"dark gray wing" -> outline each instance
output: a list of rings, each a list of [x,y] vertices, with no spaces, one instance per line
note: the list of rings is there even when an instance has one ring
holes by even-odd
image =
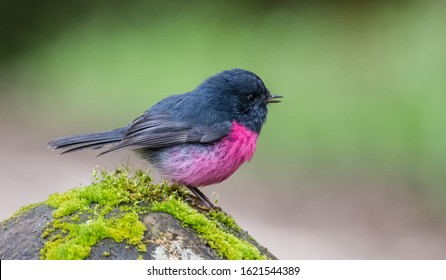
[[[189,143],[209,143],[217,140],[229,134],[231,127],[231,122],[227,121],[216,123],[209,125],[193,125],[188,122],[181,122],[173,120],[168,114],[154,114],[146,113],[130,124],[122,141],[118,143],[108,150],[102,153],[102,154],[114,151],[128,149],[151,148],[160,148],[178,144]]]

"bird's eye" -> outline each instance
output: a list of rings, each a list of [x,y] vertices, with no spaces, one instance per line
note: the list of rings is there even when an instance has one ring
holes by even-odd
[[[252,94],[251,94],[247,96],[248,101],[250,102],[254,102],[257,98],[258,97]]]

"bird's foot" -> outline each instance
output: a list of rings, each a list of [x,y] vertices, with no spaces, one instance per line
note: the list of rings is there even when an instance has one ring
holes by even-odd
[[[192,202],[191,206],[206,211],[213,211],[211,210],[221,211],[221,208],[214,205],[198,188],[191,186],[187,186],[187,187],[194,195],[194,197],[189,197],[186,201],[188,200]]]

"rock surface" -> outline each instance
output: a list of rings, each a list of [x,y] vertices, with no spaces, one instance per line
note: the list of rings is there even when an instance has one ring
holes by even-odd
[[[24,207],[10,218],[2,222],[0,228],[0,260],[11,259],[21,260],[38,259],[91,259],[134,260],[138,259],[157,260],[173,259],[180,260],[215,259],[277,259],[268,250],[260,245],[246,232],[241,229],[230,216],[220,210],[208,212],[189,204],[195,198],[181,188],[165,184],[159,185],[153,183],[150,177],[141,172],[129,176],[128,170],[118,170],[112,173],[103,172],[90,186],[73,189],[65,193],[52,195],[44,202]]]
[[[32,259],[40,259],[40,250],[43,246],[44,242],[42,234],[45,227],[52,219],[52,211],[50,207],[45,205],[41,205],[7,221],[3,222],[0,228],[0,260],[11,259],[21,260]]]
[[[133,245],[130,245],[125,242],[117,242],[110,238],[106,238],[98,242],[93,246],[87,259],[106,260],[135,260],[139,258],[150,260],[165,260],[169,259],[184,260],[211,259],[222,259],[223,257],[217,252],[209,247],[206,241],[198,236],[193,230],[183,226],[180,220],[168,214],[160,212],[143,214],[140,219],[147,229],[144,234],[143,242],[147,245],[147,251],[142,253]],[[46,227],[52,220],[52,214],[53,210],[47,205],[40,205],[3,222],[0,228],[0,259],[33,260],[40,259],[41,256],[40,251],[43,247],[46,240],[41,237]],[[275,257],[251,238],[251,242],[269,259],[275,259]],[[247,233],[243,233],[247,237]]]

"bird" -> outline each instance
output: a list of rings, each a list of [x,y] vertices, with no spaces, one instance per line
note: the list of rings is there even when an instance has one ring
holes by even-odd
[[[215,209],[214,205],[198,188],[222,182],[229,177],[244,163],[251,160],[255,151],[258,138],[267,116],[268,104],[281,102],[282,96],[271,94],[260,77],[250,71],[238,68],[220,72],[206,79],[193,90],[189,92],[170,96],[158,102],[136,119],[126,126],[108,131],[67,136],[49,141],[48,146],[54,150],[63,150],[62,154],[87,149],[108,148],[98,155],[124,150],[133,150],[146,160],[168,181],[186,186],[208,209]]]

